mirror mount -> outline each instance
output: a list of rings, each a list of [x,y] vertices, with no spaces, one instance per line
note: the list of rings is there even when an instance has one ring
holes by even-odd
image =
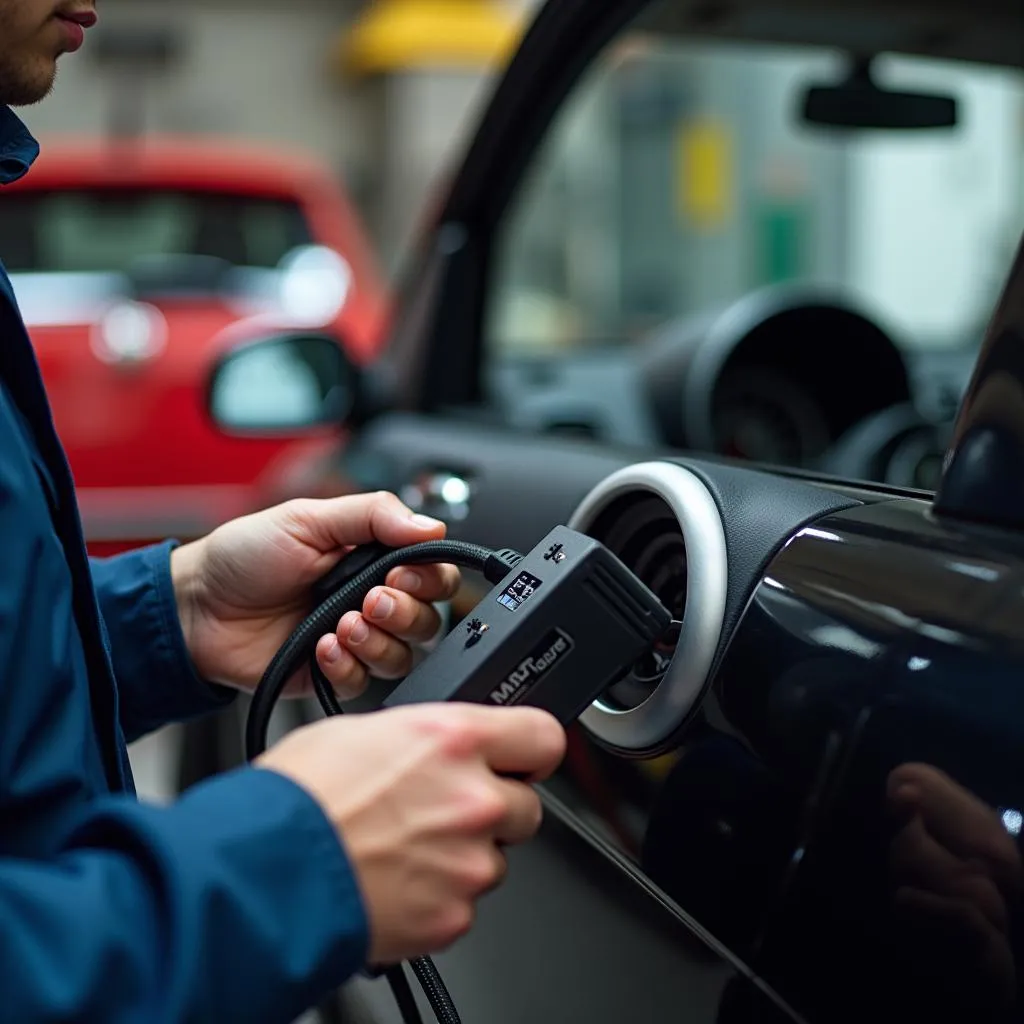
[[[878,84],[874,74],[875,56],[855,56],[846,77],[840,83],[812,84],[805,90],[802,108],[802,120],[807,124],[841,130],[917,130],[954,128],[959,123],[956,97],[931,93],[898,91],[884,88]]]

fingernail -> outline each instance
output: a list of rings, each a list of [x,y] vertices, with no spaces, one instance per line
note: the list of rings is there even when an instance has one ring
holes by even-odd
[[[423,584],[423,578],[419,573],[406,569],[401,569],[397,575],[395,583],[397,588],[411,594],[418,592],[421,588]]]
[[[351,643],[358,644],[365,642],[369,635],[369,628],[362,618],[358,618],[354,623],[349,633],[348,638]]]
[[[416,526],[425,530],[435,530],[440,526],[444,526],[443,521],[419,514],[411,516],[410,522]]]
[[[337,664],[341,659],[343,652],[341,647],[336,637],[332,636],[329,641],[323,654],[323,660],[330,664]]]
[[[386,619],[391,615],[395,607],[395,601],[388,593],[382,592],[378,597],[374,604],[371,614],[374,619]]]

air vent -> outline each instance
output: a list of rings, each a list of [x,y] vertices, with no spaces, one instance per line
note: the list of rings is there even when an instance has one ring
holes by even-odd
[[[667,748],[694,709],[708,680],[723,628],[728,574],[724,533],[718,506],[701,480],[683,466],[654,462],[631,466],[608,477],[584,499],[568,525],[601,540],[659,596],[679,622],[671,638],[584,713],[580,721],[601,744],[630,756],[652,756]]]

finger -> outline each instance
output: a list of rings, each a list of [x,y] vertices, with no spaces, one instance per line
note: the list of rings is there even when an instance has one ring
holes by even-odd
[[[342,646],[334,633],[321,638],[317,645],[316,652],[318,665],[340,699],[349,700],[359,696],[368,686],[368,675],[364,666]]]
[[[1005,936],[996,931],[970,903],[939,898],[930,894],[908,889],[896,893],[897,922],[901,919],[911,927],[909,948],[919,948],[926,944],[929,968],[932,974],[944,972],[969,984],[971,991],[985,1002],[976,1002],[974,1019],[993,1019],[992,1010],[1010,1005],[1015,999],[1015,968],[1013,952]]]
[[[339,551],[347,547],[379,541],[389,546],[398,547],[445,537],[446,525],[437,520],[415,514],[394,495],[387,491],[326,499],[296,499],[284,506],[288,520],[303,542],[323,552]]]
[[[539,795],[529,786],[523,783],[505,779],[497,779],[496,783],[507,808],[506,814],[495,829],[495,840],[501,843],[511,845],[527,842],[534,837],[541,825],[543,816],[542,804]]]
[[[897,891],[894,898],[895,906],[905,913],[910,912],[918,918],[926,919],[934,937],[942,937],[958,943],[964,951],[985,949],[1004,940],[973,904],[965,900],[944,897],[909,887]]]
[[[489,851],[491,859],[491,878],[488,884],[480,891],[479,896],[483,896],[498,889],[504,882],[508,873],[508,864],[506,856],[498,847],[492,846]]]
[[[965,860],[982,860],[1004,884],[1018,889],[1021,885],[1021,859],[1016,847],[995,811],[939,769],[926,764],[906,764],[890,774],[889,787],[895,801],[912,808],[919,814],[929,832],[945,847]]]
[[[399,639],[413,643],[426,643],[436,636],[441,626],[441,617],[437,609],[405,593],[387,588],[380,587],[371,590],[364,601],[363,614],[369,623]]]
[[[359,613],[349,613],[341,620],[336,636],[343,647],[368,670],[372,676],[381,679],[398,679],[408,674],[412,666],[412,653],[408,646],[388,633],[371,624]]]
[[[891,844],[889,855],[889,868],[896,884],[914,884],[935,891],[944,890],[944,878],[959,874],[964,864],[941,845],[929,834],[920,818],[915,817],[902,828]]]
[[[438,602],[450,600],[459,590],[461,583],[461,575],[458,568],[453,565],[439,564],[397,568],[390,573],[385,582],[387,586],[407,593],[425,602]]]
[[[507,876],[507,862],[501,851],[491,842],[478,840],[468,844],[460,844],[456,849],[448,851],[446,859],[454,868],[457,864],[461,869],[455,883],[462,894],[474,901],[499,887]]]
[[[959,859],[937,842],[919,818],[915,819],[905,827],[893,842],[890,854],[890,865],[897,884],[913,886],[947,898],[969,902],[995,926],[1003,930],[1008,922],[1006,904],[993,880],[980,870]]]
[[[491,769],[499,774],[521,776],[527,781],[540,781],[552,774],[565,756],[566,744],[566,733],[554,716],[542,710],[528,707],[498,708],[465,703],[460,710],[466,728],[473,732],[477,749]]]

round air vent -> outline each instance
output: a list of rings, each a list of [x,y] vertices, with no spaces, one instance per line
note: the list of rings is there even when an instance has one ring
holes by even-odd
[[[568,525],[603,542],[659,596],[678,621],[664,643],[582,714],[580,721],[600,742],[625,754],[654,754],[668,744],[697,702],[709,677],[722,634],[726,601],[728,568],[724,532],[718,506],[702,481],[683,466],[653,461],[628,467],[600,482],[580,504]]]

